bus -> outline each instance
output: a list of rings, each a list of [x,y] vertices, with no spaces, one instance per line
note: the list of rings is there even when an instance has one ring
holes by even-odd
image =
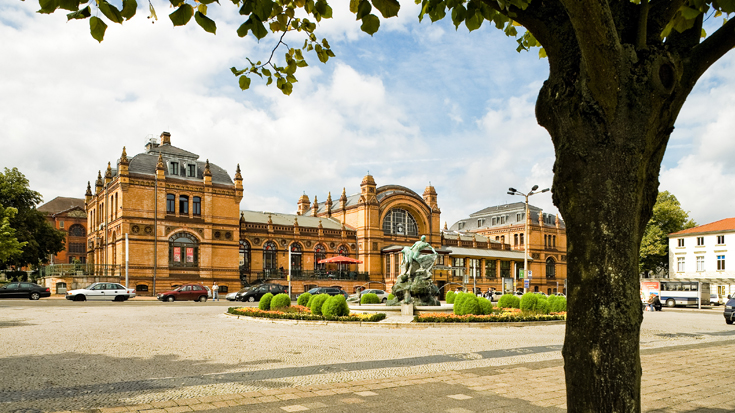
[[[702,305],[710,305],[710,284],[705,282],[682,280],[667,280],[665,281],[641,281],[641,300],[646,303],[650,294],[658,295],[662,304],[668,307],[698,305],[700,300]]]

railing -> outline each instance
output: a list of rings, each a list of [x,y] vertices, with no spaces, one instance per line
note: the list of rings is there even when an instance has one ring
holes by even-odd
[[[292,270],[292,281],[308,281],[331,280],[360,281],[370,281],[369,274],[364,272],[348,271],[306,270]],[[264,270],[260,272],[255,272],[251,273],[249,279],[261,279],[266,281],[270,279],[283,280],[287,280],[287,270],[273,269],[275,270]]]
[[[121,276],[123,272],[121,265],[105,264],[54,264],[40,267],[40,277],[46,277],[50,276],[61,277],[77,277],[100,276]]]

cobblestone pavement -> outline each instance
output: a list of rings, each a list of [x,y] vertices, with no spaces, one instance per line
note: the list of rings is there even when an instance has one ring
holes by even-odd
[[[223,315],[230,302],[164,303],[143,300],[120,303],[6,300],[0,302],[0,412],[80,411],[85,410],[170,412],[217,409],[223,412],[257,411],[382,411],[386,410],[466,412],[475,411],[557,411],[565,408],[563,369],[560,352],[564,331],[564,324],[546,325],[473,327],[437,326],[319,324],[254,320]],[[645,312],[641,336],[644,410],[654,411],[735,411],[735,391],[729,383],[735,382],[735,328],[724,323],[721,310]]]

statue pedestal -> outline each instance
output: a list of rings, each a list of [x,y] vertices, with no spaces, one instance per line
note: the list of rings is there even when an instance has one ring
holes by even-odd
[[[401,307],[401,315],[408,316],[413,316],[414,314],[414,308],[413,304],[403,304],[402,302]]]

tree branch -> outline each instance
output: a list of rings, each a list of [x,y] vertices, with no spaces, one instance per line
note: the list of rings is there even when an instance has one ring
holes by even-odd
[[[662,41],[661,34],[666,26],[672,19],[681,6],[685,3],[686,0],[651,0],[648,16],[648,33],[647,42],[648,44],[659,43]]]
[[[682,83],[686,82],[689,87],[693,87],[702,74],[713,64],[728,52],[735,48],[735,19],[730,20],[702,42],[693,48],[689,58],[685,60],[684,76],[682,79]]]
[[[639,11],[639,16],[637,29],[636,42],[636,48],[639,50],[645,48],[647,43],[647,30],[648,14],[650,9],[650,5],[648,0],[641,0]]]

